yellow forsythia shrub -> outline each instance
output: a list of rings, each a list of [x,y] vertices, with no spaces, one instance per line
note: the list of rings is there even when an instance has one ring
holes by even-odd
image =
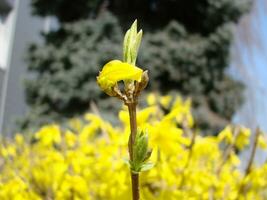
[[[89,113],[85,117],[85,122],[75,119],[71,120],[67,129],[54,124],[43,127],[29,140],[18,134],[11,140],[1,140],[0,155],[0,200],[7,200],[126,200],[131,198],[131,184],[129,178],[130,173],[127,165],[123,158],[128,158],[127,145],[130,129],[129,125],[128,112],[123,108],[118,115],[122,126],[115,127],[97,115]],[[266,148],[266,143],[262,134],[258,134],[257,141],[250,143],[250,130],[243,127],[228,126],[217,136],[208,136],[204,137],[192,129],[194,121],[190,112],[190,100],[184,101],[180,98],[164,97],[157,97],[152,93],[147,100],[148,106],[142,110],[138,110],[137,119],[138,126],[149,133],[150,145],[153,149],[151,159],[155,165],[151,170],[142,173],[140,179],[141,199],[148,200],[158,199],[163,200],[206,200],[213,199],[224,200],[247,199],[252,200],[267,199],[267,164],[260,166],[244,163],[245,171],[240,170],[241,162],[236,152],[240,152],[250,144],[255,147]],[[169,113],[164,113],[160,108],[170,109]],[[252,152],[250,159],[254,157]]]

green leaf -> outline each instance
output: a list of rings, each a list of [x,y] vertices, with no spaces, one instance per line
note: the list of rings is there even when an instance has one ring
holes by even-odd
[[[138,163],[142,163],[145,159],[147,155],[148,149],[148,134],[141,131],[142,132],[138,132],[136,136],[135,141],[133,148],[133,162]]]
[[[152,152],[152,149],[149,149],[146,154],[146,156],[143,161],[147,161],[151,156]]]
[[[130,28],[126,33],[124,38],[123,49],[123,61],[133,65],[135,65],[139,48],[141,42],[142,36],[142,30],[137,33],[137,20],[135,20],[133,24],[132,24]]]
[[[128,53],[129,47],[129,43],[130,39],[129,34],[130,36],[130,30],[128,30],[125,35],[124,39],[123,48],[123,62],[127,62]]]
[[[123,158],[123,162],[129,167],[131,167],[130,160],[126,158]]]
[[[141,167],[141,171],[147,171],[153,168],[155,164],[150,162],[146,163],[144,163]]]
[[[133,59],[132,62],[135,63],[136,63],[136,61],[138,53],[142,38],[143,32],[141,29],[136,36],[135,39],[132,49],[132,55]]]
[[[148,148],[148,135],[147,133],[142,131],[138,131],[136,136],[135,141],[133,148],[133,160],[129,162],[130,164],[131,171],[135,173],[139,173],[139,172],[148,170],[153,167],[153,165],[152,163],[148,163],[146,162],[149,158],[151,156],[152,150]]]

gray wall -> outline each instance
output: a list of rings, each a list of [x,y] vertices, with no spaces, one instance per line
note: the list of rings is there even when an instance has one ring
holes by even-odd
[[[1,102],[2,98],[1,99],[2,95],[2,88],[4,79],[5,71],[4,70],[0,68],[0,104],[1,106]]]
[[[19,5],[15,27],[15,31],[12,49],[11,50],[12,53],[11,58],[9,69],[7,87],[7,94],[1,94],[6,96],[5,100],[4,111],[3,129],[2,132],[5,135],[11,135],[14,128],[14,123],[17,118],[25,115],[27,108],[25,101],[24,92],[23,80],[27,74],[27,65],[25,62],[26,49],[27,49],[29,43],[41,41],[39,34],[42,29],[44,24],[42,20],[36,17],[31,16],[30,0],[19,0]]]

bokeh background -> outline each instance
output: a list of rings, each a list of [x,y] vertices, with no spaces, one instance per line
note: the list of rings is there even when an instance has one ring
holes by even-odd
[[[97,86],[95,78],[104,63],[111,59],[120,59],[123,34],[134,19],[138,19],[139,25],[145,32],[137,65],[149,70],[151,80],[147,92],[156,92],[160,94],[179,94],[183,96],[192,98],[193,106],[193,113],[196,119],[196,126],[206,134],[215,134],[230,122],[243,124],[253,129],[260,126],[263,130],[267,130],[266,119],[267,108],[266,103],[267,76],[266,59],[267,52],[266,45],[267,24],[266,19],[267,4],[265,0],[221,0],[217,1],[207,0],[200,1],[152,0],[143,1],[97,0],[81,0],[77,1],[65,0],[52,1],[48,0],[0,0],[0,52],[0,77],[1,91],[0,123],[1,133],[8,136],[19,130],[33,130],[45,124],[56,122],[63,124],[68,119],[81,116],[92,109],[92,105],[97,106],[104,118],[116,124],[116,116],[121,104],[115,100],[104,95]]]
[[[149,71],[149,85],[140,97],[137,118],[138,127],[147,130],[149,137],[149,146],[154,149],[150,159],[155,165],[150,171],[140,173],[141,195],[143,199],[232,199],[267,199],[267,193],[267,137],[267,78],[267,0],[75,0],[0,0],[0,200],[21,199],[30,200],[117,199],[128,199],[131,192],[128,166],[123,158],[128,158],[127,143],[130,130],[127,111],[117,99],[109,97],[97,86],[96,77],[106,62],[116,59],[122,60],[122,43],[124,34],[134,20],[138,19],[138,29],[142,28],[144,34],[136,66]]]

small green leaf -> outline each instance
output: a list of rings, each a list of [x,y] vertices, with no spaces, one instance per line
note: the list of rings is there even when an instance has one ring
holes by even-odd
[[[135,20],[131,26],[130,31],[130,43],[132,44],[135,40],[137,33],[137,20]]]
[[[133,162],[138,163],[142,163],[145,159],[147,155],[148,149],[148,134],[143,132],[144,131],[139,131],[136,136],[135,141],[133,148]]]
[[[149,149],[146,154],[146,156],[143,161],[147,161],[151,156],[152,152],[152,149]]]
[[[123,49],[123,61],[133,65],[135,65],[139,48],[141,42],[142,36],[142,30],[137,33],[137,20],[135,20],[133,24],[132,24],[130,28],[126,33],[124,38]]]
[[[149,162],[147,163],[142,164],[141,169],[141,171],[147,171],[153,168],[154,167],[154,163]]]
[[[136,36],[134,44],[132,49],[133,51],[134,58],[133,62],[135,63],[137,58],[138,53],[142,38],[143,33],[141,29]]]
[[[131,171],[135,173],[148,170],[153,167],[153,165],[152,163],[148,163],[146,162],[149,158],[151,156],[152,150],[148,148],[148,135],[147,133],[142,131],[138,131],[136,135],[135,142],[133,148],[133,160],[129,162],[130,164]]]
[[[126,158],[123,158],[123,162],[129,167],[131,167],[130,160]]]
[[[127,62],[127,57],[129,48],[130,36],[129,38],[130,32],[130,30],[128,30],[125,35],[124,39],[123,48],[123,62]]]

